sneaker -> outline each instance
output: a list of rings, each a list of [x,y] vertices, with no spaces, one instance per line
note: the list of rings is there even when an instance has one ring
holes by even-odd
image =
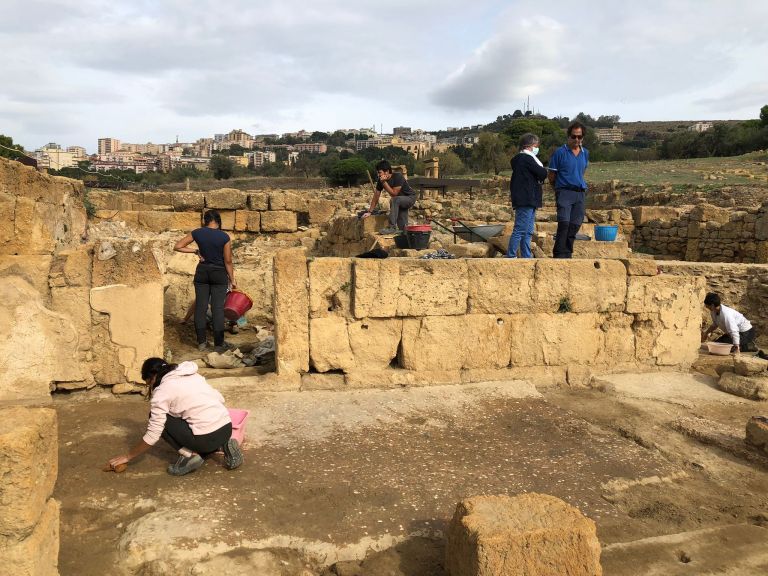
[[[197,454],[193,454],[192,456],[188,457],[180,455],[176,462],[168,467],[168,473],[175,476],[182,476],[195,471],[201,467],[204,463],[203,458]]]
[[[226,469],[232,470],[240,466],[243,462],[243,455],[238,442],[235,438],[230,438],[224,446],[223,448],[224,454],[224,461]]]
[[[202,351],[206,351],[208,348],[208,342],[198,343],[198,350],[202,352]]]
[[[400,231],[397,228],[393,227],[387,227],[389,228],[384,228],[378,231],[378,234],[383,235],[387,235],[396,234]]]
[[[229,330],[230,334],[235,335],[239,333],[239,328],[237,324],[235,323],[230,325]]]
[[[228,342],[224,342],[220,345],[214,346],[214,352],[215,352],[220,354],[225,352],[228,350],[235,348],[235,346]]]

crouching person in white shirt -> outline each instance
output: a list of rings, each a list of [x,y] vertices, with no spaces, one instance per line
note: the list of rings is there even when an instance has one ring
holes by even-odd
[[[750,322],[739,312],[722,304],[720,296],[715,293],[708,293],[705,298],[704,305],[711,315],[712,323],[702,334],[702,342],[706,341],[711,333],[718,329],[724,333],[715,342],[733,344],[735,352],[754,352],[758,350],[755,344],[755,331]]]
[[[195,471],[204,464],[204,456],[223,449],[225,468],[234,469],[242,464],[243,456],[236,439],[232,438],[232,423],[222,395],[208,384],[203,376],[198,373],[198,366],[193,362],[183,362],[179,365],[171,364],[160,358],[148,358],[142,365],[142,378],[149,387],[151,408],[147,430],[141,441],[126,454],[109,459],[109,467],[115,470],[122,468],[135,458],[149,450],[161,437],[179,453],[179,459],[167,468],[170,474],[180,476]]]

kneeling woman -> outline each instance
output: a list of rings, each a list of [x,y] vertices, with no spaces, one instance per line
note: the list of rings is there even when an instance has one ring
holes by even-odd
[[[160,358],[149,358],[142,365],[142,378],[149,387],[151,407],[147,431],[142,440],[126,454],[111,459],[108,464],[114,469],[121,464],[125,464],[149,450],[161,437],[179,453],[178,461],[167,468],[170,474],[180,476],[195,471],[204,464],[203,457],[220,449],[224,452],[225,468],[234,469],[242,464],[243,456],[236,439],[232,438],[232,423],[222,395],[208,384],[203,376],[198,374],[198,366],[193,362],[184,362],[178,365],[169,364]]]

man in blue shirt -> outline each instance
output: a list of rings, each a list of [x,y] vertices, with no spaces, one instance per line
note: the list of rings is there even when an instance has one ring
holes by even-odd
[[[585,194],[588,187],[583,177],[589,162],[589,154],[587,149],[582,147],[582,143],[586,129],[580,122],[573,122],[567,129],[568,140],[566,144],[557,149],[550,159],[549,166],[550,170],[549,181],[554,185],[556,198],[558,227],[553,252],[553,258],[572,258],[575,237],[583,221],[585,212]]]

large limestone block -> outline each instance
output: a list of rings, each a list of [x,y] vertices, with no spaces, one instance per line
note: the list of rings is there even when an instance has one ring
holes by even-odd
[[[689,220],[700,222],[713,222],[721,224],[729,222],[731,210],[707,204],[701,204],[692,209],[689,215]]]
[[[624,259],[622,261],[626,268],[628,276],[655,276],[659,274],[658,267],[655,260],[640,258],[630,258]]]
[[[308,275],[306,255],[303,248],[293,248],[278,252],[274,258],[273,270],[274,286],[274,310],[276,357],[276,366],[278,374],[305,372],[309,371],[309,302]]]
[[[537,366],[541,365],[554,366],[573,364],[594,365],[598,362],[604,347],[605,335],[602,329],[602,316],[595,313],[564,313],[562,314],[527,314],[510,316],[511,331],[510,364],[514,367]]]
[[[355,359],[351,349],[347,329],[346,319],[342,317],[330,316],[329,317],[315,318],[311,319],[309,324],[310,344],[310,361],[315,370],[319,372],[327,372],[331,370],[347,370],[355,365]]]
[[[653,206],[641,206],[632,209],[632,213],[635,226],[641,226],[655,220],[664,221],[670,221],[675,220],[679,217],[680,211],[679,209],[673,207]]]
[[[248,194],[248,208],[253,211],[265,211],[269,209],[269,204],[268,197],[267,193],[261,192],[257,192]]]
[[[190,232],[202,226],[200,214],[196,212],[173,212],[171,218],[170,225],[172,230],[179,230],[185,232]]]
[[[337,202],[320,199],[309,199],[307,202],[307,210],[309,214],[309,222],[313,225],[320,225],[329,222],[334,215],[338,207]]]
[[[344,375],[345,385],[348,389],[357,389],[380,388],[386,389],[408,387],[417,387],[435,385],[447,385],[460,383],[462,371],[456,370],[416,371],[390,368],[371,370],[362,368],[351,370]]]
[[[550,495],[530,493],[517,496],[480,496],[466,499],[458,504],[447,534],[445,567],[450,576],[534,576],[547,575],[578,576],[601,576],[600,547],[594,522],[585,516],[577,509]]]
[[[351,301],[352,283],[352,260],[345,258],[332,258],[315,258],[309,262],[310,310],[311,317],[315,318],[333,315],[339,315],[347,317],[352,317]]]
[[[627,290],[627,282],[626,267],[618,260],[593,260],[536,259],[534,291],[537,311],[555,313],[567,302],[568,312],[608,312],[624,310]]]
[[[443,316],[465,314],[467,310],[468,287],[467,264],[465,260],[459,260],[361,259],[354,262],[354,312],[356,318],[383,317]]]
[[[490,313],[488,314],[523,313],[535,311],[534,291],[533,293],[536,261],[532,259],[474,259],[467,262],[468,288],[468,311],[473,314]]]
[[[626,312],[638,314],[659,314],[661,320],[665,327],[681,329],[693,326],[698,330],[700,326],[701,312],[701,304],[703,300],[705,285],[705,278],[661,275],[656,276],[630,276],[628,282],[627,293]]]
[[[229,210],[238,210],[246,208],[248,197],[247,193],[237,189],[227,188],[209,191],[205,193],[205,204],[206,208],[220,210],[224,209]]]
[[[117,355],[127,381],[141,383],[141,365],[147,357],[163,357],[163,285],[159,282],[154,282],[130,285],[120,284],[93,288],[90,292],[90,301],[92,309],[103,314],[109,315],[109,333],[111,342],[117,350]]]
[[[55,410],[48,408],[9,407],[0,410],[0,505],[0,536],[22,538],[30,533],[39,520],[54,487],[58,472],[57,416]]]
[[[280,211],[284,210],[298,212],[306,212],[308,207],[306,198],[302,195],[291,192],[283,192],[279,191],[269,193],[269,211]]]
[[[738,375],[732,372],[724,372],[720,377],[717,384],[718,388],[726,392],[751,400],[763,401],[768,400],[768,376],[763,376],[747,377]]]
[[[748,356],[740,356],[735,359],[734,367],[736,374],[743,376],[763,376],[768,377],[768,361],[761,358]]]
[[[22,278],[34,287],[41,295],[46,296],[49,288],[48,280],[49,272],[52,266],[52,257],[49,255],[0,255],[0,279],[9,276],[17,276]]]
[[[39,521],[30,535],[20,541],[16,541],[0,536],[0,576],[59,576],[58,567],[59,543],[59,528],[60,506],[56,500],[50,499],[46,504]]]
[[[673,366],[688,366],[697,360],[700,343],[700,329],[699,324],[692,320],[688,325],[677,324],[673,319],[672,323],[664,317],[671,315],[655,314],[636,314],[633,329],[635,335],[636,357],[639,362],[652,365]]]
[[[760,416],[754,416],[756,417],[751,417],[746,426],[746,442],[750,445],[762,450],[768,454],[768,418]]]
[[[403,319],[366,319],[349,323],[347,327],[349,342],[355,361],[355,366],[362,369],[371,370],[388,368],[397,355],[403,331]]]
[[[271,211],[261,212],[261,232],[295,232],[297,229],[297,217],[295,212],[282,210],[276,211]]]
[[[71,319],[78,333],[78,349],[83,351],[91,349],[91,323],[90,290],[87,286],[66,286],[51,288],[51,309]]]
[[[235,231],[241,231],[260,232],[261,223],[261,213],[257,211],[241,210],[237,210],[235,216]]]
[[[170,230],[173,228],[175,213],[171,212],[155,211],[140,211],[138,214],[138,218],[139,226],[151,231],[160,233]]]
[[[635,339],[633,328],[634,317],[629,314],[615,313],[601,315],[599,328],[603,333],[603,345],[598,354],[596,361],[597,365],[615,366],[634,362],[636,358]]]
[[[0,284],[0,301],[4,303],[0,308],[0,333],[7,337],[0,339],[0,400],[10,400],[34,398],[49,398],[50,385],[57,381],[73,382],[83,380],[84,374],[78,359],[79,333],[71,318],[48,309],[44,304],[38,291],[19,276],[8,276]]]
[[[186,211],[196,211],[199,218],[199,213],[205,208],[205,196],[203,192],[189,191],[183,191],[181,192],[172,192],[170,200],[175,211],[181,212]]]
[[[429,316],[421,318],[406,318],[403,322],[402,344],[399,359],[400,366],[405,369],[417,371],[460,370],[463,366],[466,354],[464,339],[466,325],[464,316]]]

